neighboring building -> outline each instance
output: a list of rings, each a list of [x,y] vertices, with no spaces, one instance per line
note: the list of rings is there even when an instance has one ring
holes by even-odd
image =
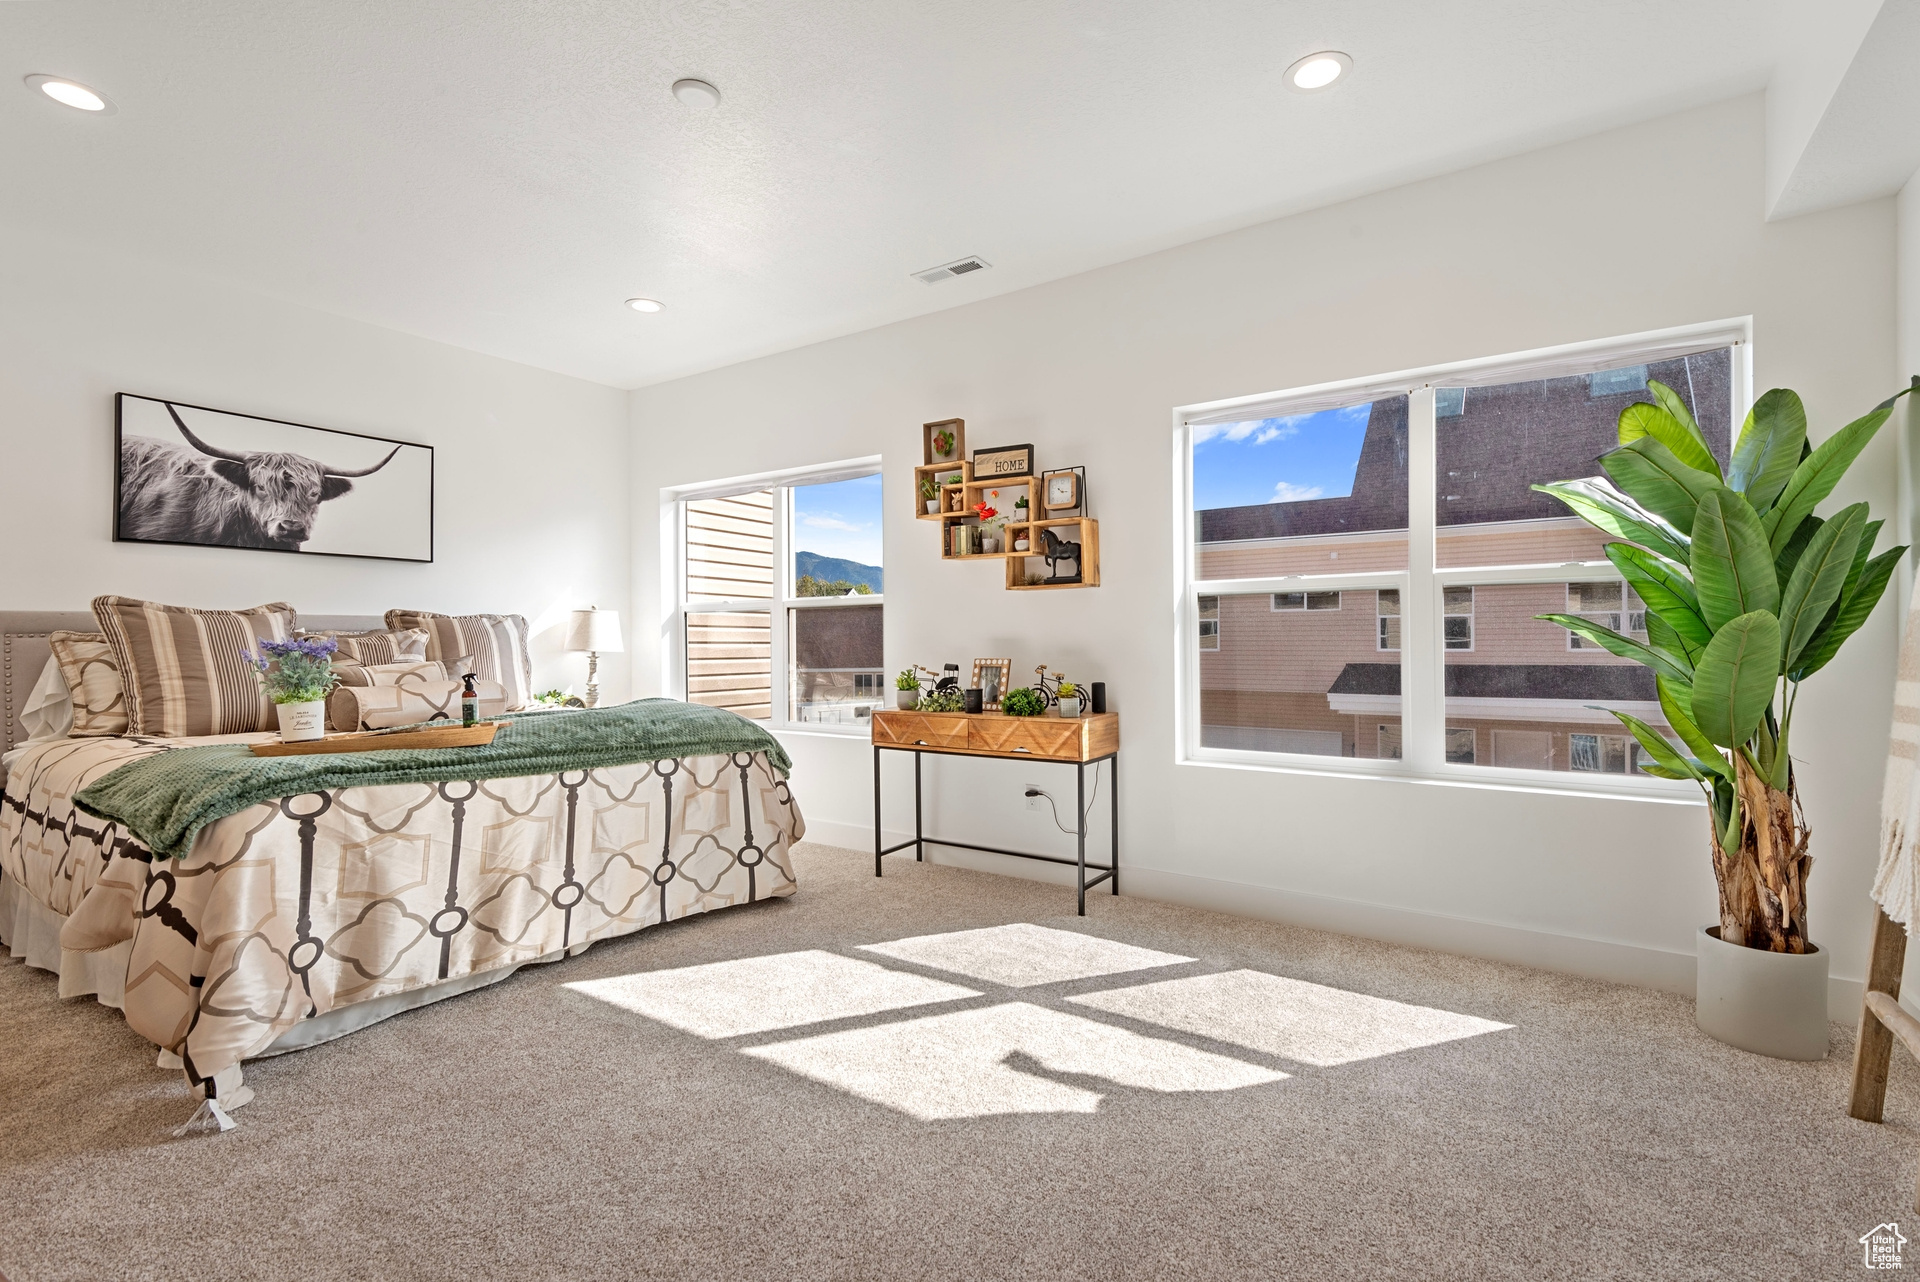
[[[1636,767],[1640,750],[1615,719],[1589,705],[1604,704],[1664,727],[1651,673],[1533,616],[1546,613],[1577,613],[1644,640],[1645,607],[1619,579],[1589,574],[1554,583],[1458,585],[1443,589],[1447,757],[1459,763],[1621,773]],[[1723,351],[1597,374],[1439,392],[1436,560],[1440,569],[1602,560],[1605,538],[1531,484],[1600,474],[1598,456],[1617,445],[1617,418],[1626,403],[1649,400],[1648,378],[1674,386],[1704,423],[1729,421],[1732,364]],[[1209,746],[1361,757],[1399,757],[1401,617],[1398,591],[1368,589],[1201,598],[1200,634],[1202,743]],[[1372,405],[1350,495],[1197,512],[1199,576],[1208,579],[1399,570],[1407,568],[1407,400],[1397,396]]]

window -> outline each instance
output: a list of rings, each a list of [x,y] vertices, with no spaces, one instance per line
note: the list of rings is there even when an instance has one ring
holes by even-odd
[[[1398,652],[1401,648],[1400,615],[1400,594],[1398,590],[1382,590],[1377,593],[1377,650]]]
[[[1474,589],[1470,586],[1448,586],[1443,589],[1443,631],[1444,649],[1451,651],[1469,651],[1473,649],[1473,609]]]
[[[1195,759],[1258,764],[1272,756],[1352,758],[1360,770],[1488,779],[1500,772],[1553,772],[1565,784],[1585,774],[1596,788],[1670,789],[1640,770],[1639,747],[1598,704],[1665,728],[1651,673],[1535,617],[1570,612],[1644,639],[1648,610],[1604,557],[1607,538],[1532,486],[1598,474],[1597,458],[1616,446],[1621,408],[1655,398],[1649,383],[1663,383],[1689,408],[1724,466],[1748,398],[1750,364],[1745,321],[1684,329],[1183,410],[1189,520],[1179,525],[1188,617],[1181,639],[1182,751]],[[1236,645],[1225,653],[1218,638],[1231,615]]]
[[[1340,592],[1274,593],[1271,599],[1271,610],[1275,612],[1293,610],[1318,611],[1340,610]]]
[[[1646,631],[1646,610],[1637,593],[1622,581],[1568,583],[1565,612],[1580,615],[1616,632],[1623,631],[1644,640]],[[1598,644],[1577,634],[1568,632],[1568,649],[1604,652]]]
[[[1569,736],[1570,767],[1573,771],[1616,774],[1642,773],[1643,753],[1639,743],[1623,735],[1577,733]]]
[[[687,700],[723,707],[753,719],[791,725],[859,728],[888,695],[884,669],[880,476],[873,466],[797,474],[761,488],[686,498],[678,503],[681,533],[680,658]]]
[[[1643,392],[1646,388],[1649,375],[1645,363],[1594,372],[1588,376],[1588,394],[1594,398]]]

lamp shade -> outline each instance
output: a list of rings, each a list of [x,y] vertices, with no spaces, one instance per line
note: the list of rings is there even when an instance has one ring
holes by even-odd
[[[573,652],[590,651],[602,653],[623,653],[622,636],[617,612],[589,609],[572,611],[566,638],[566,649]]]

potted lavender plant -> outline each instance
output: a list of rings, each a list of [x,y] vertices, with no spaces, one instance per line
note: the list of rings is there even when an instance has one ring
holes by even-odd
[[[325,700],[338,681],[330,664],[338,644],[331,638],[298,638],[286,641],[262,640],[256,653],[242,649],[247,661],[258,671],[264,689],[276,707],[282,740],[288,742],[315,740],[325,736]]]

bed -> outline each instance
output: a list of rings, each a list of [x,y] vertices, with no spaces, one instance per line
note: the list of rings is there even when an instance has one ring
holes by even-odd
[[[200,757],[174,750],[272,738],[259,733],[183,739],[125,736],[56,739],[30,747],[10,760],[0,814],[0,942],[25,963],[58,973],[62,997],[92,996],[113,1007],[202,1093],[217,1119],[252,1096],[240,1068],[244,1060],[317,1044],[422,1004],[503,979],[523,964],[561,960],[605,939],[714,909],[793,894],[791,847],[805,831],[778,748],[660,756],[641,750],[612,763],[495,777],[290,788],[209,823],[171,855],[74,803],[140,771]],[[0,695],[5,701],[3,752],[23,741],[27,693],[45,665],[48,632],[90,627],[91,615],[0,613]],[[628,715],[614,710],[515,714],[553,739],[559,719]],[[308,626],[356,627],[363,619],[308,619]]]

